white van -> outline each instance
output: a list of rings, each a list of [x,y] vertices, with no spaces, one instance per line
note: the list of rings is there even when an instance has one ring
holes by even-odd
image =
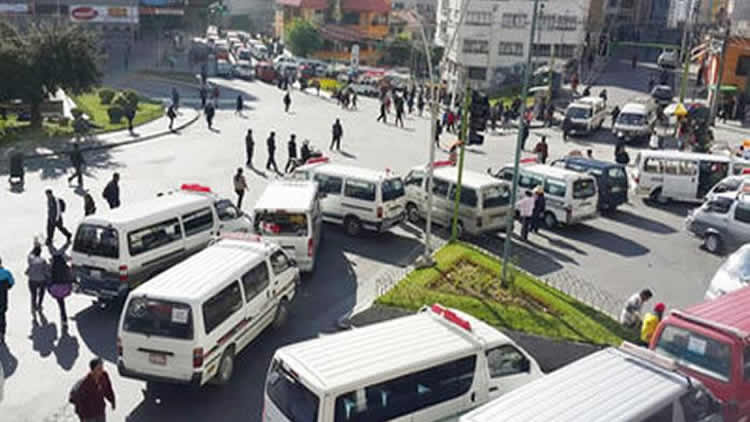
[[[278,245],[264,241],[257,235],[229,234],[210,247],[168,270],[131,292],[120,318],[117,341],[118,369],[121,376],[149,381],[190,384],[197,387],[211,381],[220,384],[228,383],[232,375],[235,356],[269,325],[280,326],[287,317],[289,304],[293,298],[300,275],[293,262]]]
[[[582,133],[589,134],[601,128],[607,116],[606,105],[603,99],[599,97],[584,97],[575,101],[568,106],[565,112],[565,117],[569,119],[571,123],[568,133],[571,134]]]
[[[656,111],[654,105],[648,101],[643,103],[629,103],[624,106],[617,118],[614,126],[612,130],[616,137],[627,142],[632,141],[638,142],[648,140],[652,133],[657,119]]]
[[[150,200],[87,216],[77,227],[71,255],[73,272],[82,293],[105,300],[122,299],[131,290],[160,272],[207,246],[214,236],[222,232],[251,232],[252,224],[251,219],[229,201],[212,193],[208,187],[197,185],[183,185],[180,190],[160,196]]]
[[[499,231],[506,227],[508,215],[512,208],[510,204],[510,184],[485,174],[464,169],[462,178],[458,225],[459,236],[463,233],[474,235]],[[433,164],[433,217],[436,223],[448,227],[452,225],[457,178],[457,167],[442,162]],[[412,169],[407,175],[404,182],[406,189],[406,205],[407,217],[415,223],[427,213],[427,179],[428,167],[420,166]]]
[[[331,163],[326,159],[318,159],[315,163],[299,166],[293,173],[291,177],[298,180],[315,180],[319,185],[319,190],[323,196],[321,200],[321,207],[324,221],[344,225],[345,231],[352,236],[359,234],[362,228],[378,232],[386,231],[402,222],[405,215],[405,191],[402,178],[387,170],[380,171]]]
[[[370,422],[393,421],[427,422],[455,420],[463,413],[543,376],[538,364],[509,338],[485,323],[464,313],[433,305],[416,314],[283,347],[276,351],[267,374],[264,398],[263,422],[293,422],[306,421],[329,422],[364,421]]]
[[[543,186],[546,202],[546,211],[544,215],[545,226],[550,230],[560,224],[567,225],[598,217],[598,189],[595,178],[590,175],[548,165],[538,164],[531,165],[521,165],[519,177],[519,198],[522,198],[525,192],[531,192],[537,186]],[[507,166],[494,173],[494,177],[500,178],[512,183],[514,167]],[[488,173],[493,174],[490,168]]]
[[[291,256],[295,259],[301,271],[312,272],[322,236],[322,215],[318,193],[318,184],[311,181],[277,181],[269,184],[254,206],[254,224],[255,232],[270,240],[277,243]]]
[[[677,364],[670,359],[660,356],[654,352],[625,342],[620,348],[610,348],[596,352],[553,372],[463,416],[459,422],[697,422],[722,422],[720,404],[700,382],[677,371]]]
[[[741,174],[743,170],[750,167],[750,161],[726,155],[693,153],[671,150],[643,150],[636,155],[633,176],[637,194],[648,197],[657,202],[664,204],[672,200],[691,202],[702,202],[714,186],[728,176]]]

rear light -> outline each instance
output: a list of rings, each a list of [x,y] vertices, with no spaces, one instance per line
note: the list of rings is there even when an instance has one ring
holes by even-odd
[[[482,219],[481,217],[477,217],[476,224],[477,227],[482,227]]]
[[[308,240],[307,247],[307,255],[308,257],[312,257],[313,255],[314,243],[313,238],[309,238]]]
[[[119,278],[120,282],[125,283],[129,282],[128,281],[128,269],[127,265],[120,265],[119,268]]]
[[[203,354],[203,348],[199,347],[193,349],[193,368],[197,369],[202,367],[204,355]]]
[[[377,218],[383,218],[383,208],[382,206],[378,206],[377,209]]]
[[[117,356],[120,357],[122,357],[123,353],[122,342],[120,337],[118,337],[116,343]]]

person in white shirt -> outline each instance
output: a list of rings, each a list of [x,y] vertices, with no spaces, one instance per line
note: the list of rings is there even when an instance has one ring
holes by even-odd
[[[518,209],[521,219],[522,223],[521,236],[523,240],[527,240],[530,229],[532,222],[535,199],[530,191],[527,191],[525,197],[517,202],[516,207]]]
[[[649,300],[654,295],[650,289],[644,289],[639,292],[631,296],[627,301],[620,315],[620,323],[627,328],[638,328],[641,321],[641,311],[643,304]]]

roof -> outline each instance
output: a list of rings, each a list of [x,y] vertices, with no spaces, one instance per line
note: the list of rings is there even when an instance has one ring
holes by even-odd
[[[268,185],[256,203],[253,209],[278,210],[276,209],[293,210],[307,210],[310,205],[314,201],[317,194],[318,188],[316,183],[308,181],[275,181]]]
[[[591,176],[563,168],[544,164],[531,164],[529,165],[522,165],[521,169],[526,171],[533,172],[556,178],[565,180],[569,179],[573,179],[575,180]]]
[[[740,289],[719,297],[691,307],[685,310],[685,313],[740,330],[746,333],[750,333],[750,291],[750,287],[745,287]]]
[[[622,107],[621,113],[646,113],[647,111],[647,107],[645,104],[635,103],[629,103]]]
[[[237,272],[245,268],[250,264],[269,253],[274,247],[268,243],[255,241],[229,240],[225,239],[195,254],[137,287],[130,295],[139,295],[151,297],[160,297],[189,303],[209,295],[220,288],[218,281],[237,278]]]
[[[370,181],[378,181],[385,178],[396,177],[394,173],[387,174],[386,170],[375,170],[359,167],[336,164],[328,162],[309,164],[297,168],[301,170],[310,170],[316,173],[324,171],[327,174],[331,174],[343,177],[353,177]]]
[[[498,185],[507,184],[507,183],[489,175],[489,174],[464,169],[462,177],[462,185],[475,188],[481,188],[490,185]],[[433,170],[433,174],[434,176],[443,178],[454,183],[457,183],[458,175],[458,168],[453,166],[446,166],[444,167],[438,167]]]
[[[672,400],[688,388],[687,378],[671,372],[630,354],[614,348],[608,348],[574,362],[548,375],[516,389],[462,417],[461,422],[495,421],[554,422],[609,422],[642,420],[643,404],[662,402]]]
[[[459,311],[454,311],[459,317],[468,321],[472,329],[472,334],[431,311],[427,310],[416,314],[286,346],[277,350],[277,356],[307,380],[312,387],[330,392],[348,390],[364,381],[371,383],[387,379],[402,371],[424,368],[436,362],[445,362],[466,356],[476,350],[482,341],[489,345],[513,342],[506,336],[480,320]]]
[[[730,156],[722,154],[711,154],[701,153],[685,152],[674,150],[643,150],[638,153],[645,157],[662,158],[672,158],[670,159],[678,158],[690,160],[705,160],[725,162],[730,162]],[[736,157],[734,159],[735,162],[750,163],[749,161]]]
[[[314,9],[324,9],[328,7],[326,0],[276,0],[277,5],[288,6],[297,8]]]
[[[604,101],[602,98],[598,97],[588,96],[590,97],[585,97],[575,100],[572,104],[571,102],[570,106],[586,106],[591,107],[596,103],[603,103]]]
[[[562,159],[566,162],[575,163],[579,163],[587,166],[593,168],[603,169],[613,167],[622,167],[622,165],[616,163],[588,158],[584,157],[568,156]]]
[[[360,41],[368,38],[368,34],[353,26],[349,25],[328,24],[320,26],[318,29],[321,35],[324,39],[332,41],[342,41],[349,42]]]
[[[387,13],[391,11],[391,6],[389,0],[341,0],[341,7],[342,11],[374,12],[377,13]]]
[[[109,225],[119,225],[131,222],[137,224],[140,220],[157,218],[161,214],[166,214],[173,215],[175,209],[203,206],[208,206],[212,202],[214,198],[200,194],[186,193],[178,191],[152,199],[120,207],[113,210],[108,210],[85,218],[83,222],[92,224]]]

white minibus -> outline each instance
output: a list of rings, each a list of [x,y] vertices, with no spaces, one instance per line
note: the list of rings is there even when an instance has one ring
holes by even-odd
[[[402,178],[387,170],[380,171],[331,163],[327,158],[311,160],[316,162],[298,167],[290,177],[294,180],[315,180],[319,185],[319,190],[322,194],[321,207],[324,221],[332,223],[343,224],[345,231],[350,235],[355,236],[359,234],[362,228],[377,232],[383,232],[401,223],[405,215],[405,191]]]
[[[598,189],[595,178],[591,175],[548,165],[538,164],[520,166],[519,183],[519,198],[523,197],[524,192],[531,192],[538,186],[543,186],[546,202],[546,210],[544,216],[544,224],[550,230],[560,224],[568,225],[578,223],[598,216]],[[512,183],[513,179],[513,166],[507,166],[494,173],[495,177],[505,180]],[[489,168],[488,173],[493,174]]]
[[[702,202],[713,186],[728,176],[741,174],[745,168],[750,168],[750,161],[726,155],[693,153],[670,150],[643,150],[636,155],[633,176],[637,194],[647,197],[659,203],[665,204],[671,200],[690,202]]]
[[[253,217],[255,232],[267,239],[277,243],[292,257],[296,260],[301,271],[312,272],[322,236],[322,215],[317,183],[310,181],[275,181],[268,185],[254,207],[254,213]]]
[[[118,369],[121,376],[149,381],[188,384],[198,387],[210,381],[225,385],[232,377],[235,357],[269,325],[280,326],[287,317],[289,304],[294,296],[300,274],[294,263],[278,245],[265,241],[258,236],[245,234],[227,234],[215,244],[173,267],[131,292],[121,314],[117,340]]]
[[[510,200],[510,184],[479,172],[464,170],[462,177],[458,225],[459,236],[464,233],[475,235],[500,231],[507,225],[507,215],[511,211]],[[451,227],[457,184],[457,168],[446,162],[433,163],[433,217],[436,223],[447,227]],[[407,175],[404,182],[406,189],[406,205],[407,217],[415,223],[427,213],[427,179],[428,167],[420,166],[412,169]]]
[[[228,200],[213,194],[207,186],[185,184],[180,190],[162,195],[150,200],[87,216],[77,227],[71,255],[73,272],[82,293],[107,301],[123,299],[130,290],[192,254],[206,247],[217,234],[225,232],[251,232],[252,224],[251,219]]]
[[[306,421],[329,422],[364,421],[372,422],[391,421],[425,422],[454,421],[463,413],[543,376],[538,364],[509,338],[489,325],[469,315],[436,304],[425,308],[416,314],[282,347],[276,351],[267,374],[264,398],[263,422],[293,422]]]
[[[570,127],[567,129],[569,134],[581,133],[590,134],[601,128],[607,116],[606,104],[602,98],[596,97],[585,97],[576,100],[568,106],[565,112],[565,118],[570,120]]]

